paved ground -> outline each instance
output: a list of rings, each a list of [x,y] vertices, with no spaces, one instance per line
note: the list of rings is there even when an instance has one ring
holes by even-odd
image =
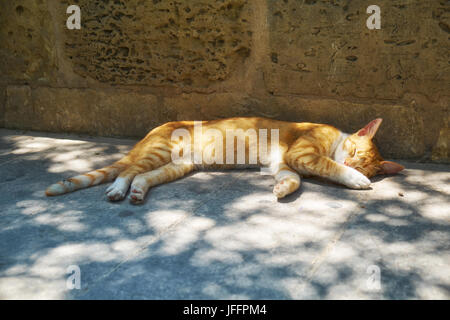
[[[450,166],[401,162],[408,168],[400,175],[375,179],[371,191],[355,191],[311,179],[303,180],[301,190],[281,201],[277,201],[271,192],[273,180],[254,171],[196,173],[184,179],[152,189],[144,206],[132,206],[127,202],[109,203],[104,196],[106,184],[59,197],[45,198],[44,191],[48,185],[63,178],[110,163],[130,148],[134,141],[0,130],[0,299],[20,298],[83,299],[344,299],[450,299]],[[81,289],[67,290],[68,268],[71,264],[79,266],[81,274]]]

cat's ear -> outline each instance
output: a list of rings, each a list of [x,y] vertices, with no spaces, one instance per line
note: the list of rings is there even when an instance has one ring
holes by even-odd
[[[383,174],[395,174],[403,170],[404,168],[405,167],[397,163],[390,161],[381,161],[380,166],[381,164],[381,171],[378,173]]]
[[[382,120],[381,118],[377,118],[369,123],[363,128],[361,129],[357,132],[358,136],[366,136],[371,139],[374,137],[378,129],[382,122]]]

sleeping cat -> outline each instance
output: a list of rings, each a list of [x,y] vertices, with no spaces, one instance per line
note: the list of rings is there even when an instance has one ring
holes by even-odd
[[[241,167],[239,164],[261,166],[266,163],[271,169],[276,182],[273,191],[276,197],[282,198],[298,189],[301,181],[300,176],[319,176],[354,189],[366,189],[370,187],[370,177],[379,174],[394,174],[404,169],[403,165],[383,160],[372,140],[383,119],[375,119],[354,134],[346,134],[329,125],[310,123],[296,123],[253,117],[251,118],[234,118],[199,122],[189,121],[170,122],[153,129],[122,159],[109,166],[56,183],[47,188],[46,195],[53,196],[115,180],[106,190],[107,198],[112,201],[123,200],[130,189],[129,201],[135,204],[142,203],[149,188],[180,178],[193,171],[207,168],[222,169]],[[239,138],[225,141],[230,130],[239,130],[247,132],[267,132],[266,139],[255,140],[249,135],[244,137],[239,150]],[[262,152],[256,153],[256,159],[251,159],[252,151],[263,149],[263,141],[270,151],[267,161],[263,161]],[[176,132],[194,136],[194,140],[184,139],[183,135],[175,135]],[[193,149],[205,157],[199,161],[195,159]],[[201,138],[195,138],[200,123]],[[237,154],[244,151],[245,156]],[[174,155],[178,157],[175,162]]]

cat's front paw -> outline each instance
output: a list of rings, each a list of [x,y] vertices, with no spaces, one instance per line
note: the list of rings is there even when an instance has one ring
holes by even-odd
[[[346,167],[346,169],[343,174],[341,179],[340,182],[350,188],[355,189],[368,189],[370,186],[371,182],[368,178],[358,171],[352,168],[348,167]]]
[[[287,183],[284,183],[284,181],[281,181],[281,182],[275,185],[273,189],[273,191],[274,195],[278,198],[282,198],[286,196],[289,192],[289,187]]]
[[[294,178],[292,178],[288,177],[280,181],[274,186],[273,191],[274,195],[278,198],[283,198],[288,195],[290,194],[299,188],[300,182],[298,177]]]

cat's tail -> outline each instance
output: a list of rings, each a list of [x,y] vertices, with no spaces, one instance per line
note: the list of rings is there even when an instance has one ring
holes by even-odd
[[[120,161],[119,161],[109,166],[83,174],[64,180],[58,182],[48,187],[44,193],[48,196],[54,196],[63,194],[71,192],[80,189],[108,182],[116,178],[128,165]]]

